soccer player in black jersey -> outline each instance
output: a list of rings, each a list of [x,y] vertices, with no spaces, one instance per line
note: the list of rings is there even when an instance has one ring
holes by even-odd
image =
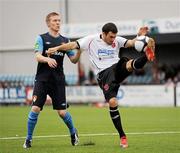
[[[76,63],[81,53],[77,51],[76,53],[71,50],[67,52],[59,52],[55,54],[50,57],[47,56],[46,51],[49,47],[54,47],[60,44],[68,43],[69,39],[63,36],[59,33],[60,27],[60,15],[55,12],[51,12],[46,17],[46,21],[49,31],[46,33],[38,36],[35,45],[35,57],[38,62],[37,71],[35,79],[35,83],[33,92],[32,105],[31,111],[30,111],[28,116],[27,131],[27,136],[23,146],[25,148],[30,148],[32,139],[33,132],[37,122],[40,111],[42,110],[45,103],[47,94],[52,98],[53,109],[57,110],[58,115],[61,117],[69,129],[71,137],[71,142],[73,146],[78,144],[78,136],[77,131],[73,123],[72,118],[69,112],[67,112],[67,106],[65,94],[65,78],[63,70],[63,60],[66,53],[72,63]]]

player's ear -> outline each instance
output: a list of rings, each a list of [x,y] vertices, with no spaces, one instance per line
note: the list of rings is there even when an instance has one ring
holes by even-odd
[[[47,23],[47,27],[50,27],[50,25],[48,21]]]
[[[50,27],[50,20],[46,20],[47,27]]]
[[[102,31],[102,35],[105,36],[108,34],[104,32],[103,33]]]
[[[106,38],[107,34],[108,33],[102,32],[102,36],[101,37],[102,39]]]

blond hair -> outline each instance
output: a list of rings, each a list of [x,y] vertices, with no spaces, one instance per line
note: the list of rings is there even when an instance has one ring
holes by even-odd
[[[50,20],[50,17],[55,16],[59,16],[60,14],[56,12],[53,12],[49,13],[46,17],[46,23],[48,24]]]

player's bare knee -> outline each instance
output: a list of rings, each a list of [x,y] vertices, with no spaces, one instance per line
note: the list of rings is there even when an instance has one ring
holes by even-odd
[[[60,117],[64,117],[66,113],[66,110],[57,110],[58,113]]]
[[[112,107],[116,107],[118,104],[118,102],[116,98],[111,98],[109,101],[109,106]]]
[[[131,61],[130,59],[127,63],[126,61],[126,68],[128,72],[132,72],[133,70],[132,64],[133,60],[132,58]]]
[[[39,113],[41,109],[40,107],[36,106],[32,106],[31,111],[34,112]]]

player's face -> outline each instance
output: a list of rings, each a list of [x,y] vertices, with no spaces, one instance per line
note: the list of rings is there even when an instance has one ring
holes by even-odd
[[[107,34],[105,33],[103,33],[103,38],[105,42],[109,45],[112,45],[115,39],[117,34],[112,32],[108,32]]]
[[[56,15],[57,16],[51,16],[48,23],[48,26],[52,31],[59,32],[60,26],[60,16]]]

